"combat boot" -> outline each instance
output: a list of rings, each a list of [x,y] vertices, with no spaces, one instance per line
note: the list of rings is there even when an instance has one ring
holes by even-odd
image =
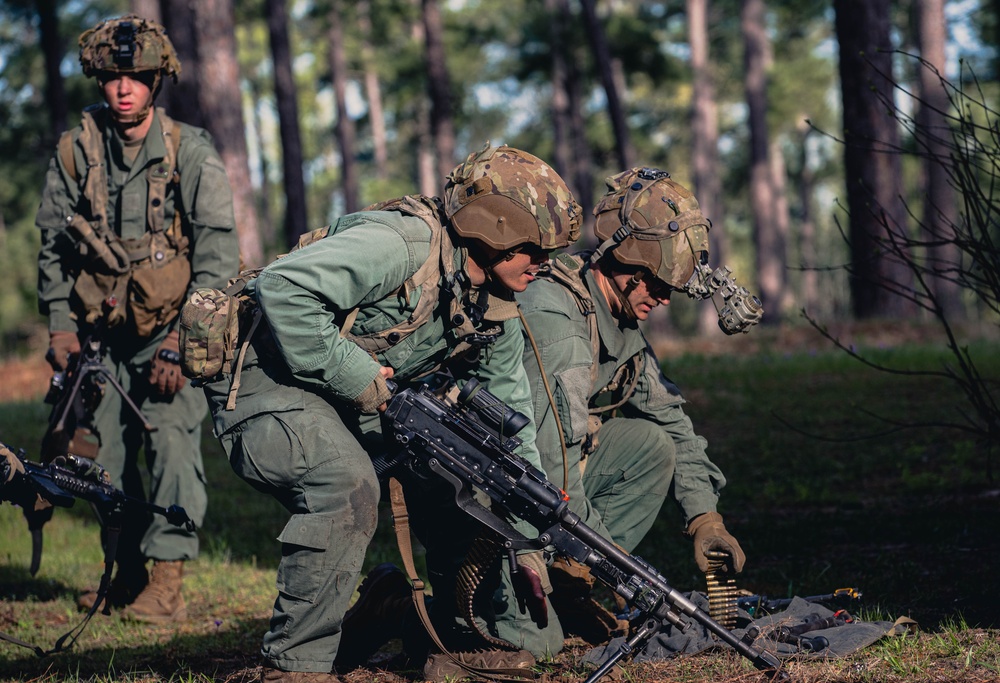
[[[148,584],[149,576],[144,564],[125,567],[119,564],[109,586],[106,597],[107,604],[114,608],[121,608],[132,603]],[[77,604],[79,608],[88,611],[92,609],[97,599],[98,588],[88,588],[77,597]]]
[[[359,588],[359,599],[346,613],[342,625],[341,639],[335,664],[340,669],[362,666],[383,645],[393,639],[402,637],[404,615],[413,605],[411,585],[404,573],[391,563],[383,563],[374,568],[367,576]]]
[[[566,635],[576,635],[593,645],[599,645],[607,642],[614,636],[623,634],[628,625],[625,621],[620,621],[608,610],[593,598],[592,591],[595,580],[587,566],[572,560],[557,557],[548,571],[553,590],[548,597],[559,618]]]
[[[122,616],[130,620],[156,624],[178,622],[187,619],[187,610],[181,591],[183,572],[183,561],[154,561],[148,585],[130,605],[123,610]]]
[[[454,652],[450,654],[466,665],[480,669],[503,670],[505,680],[518,679],[531,680],[535,678],[533,668],[536,663],[534,656],[526,650],[510,651],[496,649],[494,650],[483,650]],[[475,679],[479,677],[467,671],[450,657],[440,652],[431,652],[423,668],[424,680],[433,683],[450,683],[466,679]]]

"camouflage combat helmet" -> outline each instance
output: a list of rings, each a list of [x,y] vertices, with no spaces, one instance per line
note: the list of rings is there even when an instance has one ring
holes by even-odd
[[[519,245],[531,243],[545,250],[563,249],[579,238],[582,212],[565,182],[550,166],[533,155],[507,146],[492,147],[488,143],[483,150],[472,154],[449,174],[444,194],[445,211],[459,236],[480,241],[499,252],[508,251]]]
[[[156,71],[171,78],[176,82],[181,70],[174,48],[163,27],[158,23],[132,14],[104,21],[80,35],[79,42],[79,59],[85,76],[91,77],[102,71],[125,73],[134,73],[146,71]]]
[[[608,254],[622,264],[645,269],[657,279],[678,290],[685,290],[697,280],[700,267],[708,263],[708,230],[711,224],[702,214],[697,200],[689,190],[672,180],[666,171],[648,168],[635,168],[607,178],[608,191],[594,210],[596,235],[601,244],[594,258]]]

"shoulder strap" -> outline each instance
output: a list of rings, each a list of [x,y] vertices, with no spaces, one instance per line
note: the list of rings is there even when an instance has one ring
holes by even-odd
[[[64,131],[61,135],[58,142],[58,154],[63,166],[66,170],[71,178],[75,183],[79,183],[79,176],[76,165],[73,144],[74,143],[71,131]]]
[[[180,144],[181,132],[180,125],[167,116],[163,108],[155,108],[155,114],[158,118],[164,140],[166,151],[163,161],[149,169],[146,174],[148,186],[146,215],[147,219],[147,226],[150,232],[156,233],[164,231],[164,213],[167,188],[169,184],[178,180],[177,167],[177,155]],[[179,235],[173,235],[175,241],[179,239]],[[179,227],[179,223],[175,219],[174,224]]]

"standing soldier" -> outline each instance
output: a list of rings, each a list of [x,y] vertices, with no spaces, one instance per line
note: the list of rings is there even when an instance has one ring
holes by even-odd
[[[278,499],[291,515],[279,538],[282,544],[277,596],[262,650],[265,682],[319,683],[340,680],[333,668],[361,663],[400,626],[402,611],[412,601],[400,572],[383,575],[390,583],[375,590],[381,598],[397,598],[394,608],[379,602],[367,586],[371,607],[344,621],[377,520],[380,485],[371,459],[385,450],[379,412],[391,396],[386,379],[405,389],[441,369],[461,384],[474,377],[490,392],[519,411],[529,412],[532,398],[521,362],[523,343],[513,293],[526,289],[550,250],[566,247],[579,236],[579,210],[561,177],[533,155],[507,147],[486,147],[451,172],[442,198],[408,197],[340,218],[314,241],[275,261],[246,285],[249,305],[260,310],[259,324],[241,364],[229,376],[206,385],[220,439],[236,473],[255,488]],[[426,481],[402,472],[402,481],[413,529],[427,548],[427,566],[435,597],[431,620],[457,661],[415,645],[407,651],[424,664],[425,679],[439,681],[462,674],[464,665],[528,673],[535,660],[526,652],[473,647],[455,631],[456,575],[480,524],[457,509],[452,488],[442,480]],[[524,457],[538,463],[531,426],[522,431]]]
[[[81,125],[63,135],[49,167],[36,224],[42,232],[38,290],[40,311],[49,318],[50,348],[47,357],[54,370],[65,370],[70,359],[80,353],[80,339],[100,323],[108,368],[155,430],[145,431],[136,414],[117,391],[106,390],[92,418],[98,458],[118,486],[131,495],[143,495],[137,455],[144,448],[152,502],[160,506],[181,505],[200,527],[207,501],[200,444],[201,424],[206,409],[203,393],[187,385],[179,369],[177,314],[187,295],[197,287],[222,286],[240,267],[231,192],[223,165],[206,131],[173,120],[153,104],[165,77],[176,80],[181,67],[162,26],[133,14],[102,22],[80,36],[80,62],[86,76],[95,78],[105,103],[84,109]],[[185,619],[187,610],[181,593],[183,563],[198,556],[198,537],[159,518],[152,520],[127,518],[116,557],[117,569],[107,597],[128,618],[157,624]],[[78,599],[82,607],[94,605],[97,591],[88,591]]]
[[[703,571],[741,572],[745,556],[736,539],[729,534],[715,506],[726,479],[706,453],[706,440],[696,434],[682,408],[684,401],[677,387],[662,375],[660,365],[638,325],[676,291],[706,299],[715,290],[708,267],[708,223],[691,193],[657,169],[633,169],[608,179],[609,190],[595,210],[595,231],[600,245],[594,253],[560,254],[542,269],[537,283],[518,296],[527,329],[524,365],[531,383],[537,432],[536,443],[548,478],[568,493],[570,507],[586,524],[631,553],[651,527],[666,497],[673,498],[681,511],[698,565]],[[590,596],[595,579],[585,565],[560,557],[550,566],[551,602],[558,619],[550,619],[547,629],[539,629],[509,600],[509,592],[498,592],[498,635],[533,652],[558,652],[563,644],[563,630],[596,644],[608,641],[618,624],[614,616]],[[742,331],[760,319],[759,300],[749,300],[732,315],[732,301],[723,306],[729,325]]]

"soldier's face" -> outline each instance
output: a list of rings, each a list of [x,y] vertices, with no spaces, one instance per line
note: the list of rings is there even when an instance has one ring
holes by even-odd
[[[647,273],[628,293],[627,298],[637,320],[642,321],[647,319],[654,308],[660,305],[668,305],[672,289],[667,285],[661,282]],[[627,291],[633,277],[629,274],[617,273],[613,276],[617,286],[622,291]],[[611,305],[617,310],[621,306],[615,300]]]
[[[540,265],[546,261],[549,253],[534,245],[528,244],[499,262],[492,267],[493,278],[515,293],[524,291],[535,278]]]
[[[132,120],[139,113],[151,105],[152,93],[152,80],[153,72],[141,72],[134,74],[128,74],[112,72],[102,72],[98,78],[104,97],[115,119],[123,121]]]

